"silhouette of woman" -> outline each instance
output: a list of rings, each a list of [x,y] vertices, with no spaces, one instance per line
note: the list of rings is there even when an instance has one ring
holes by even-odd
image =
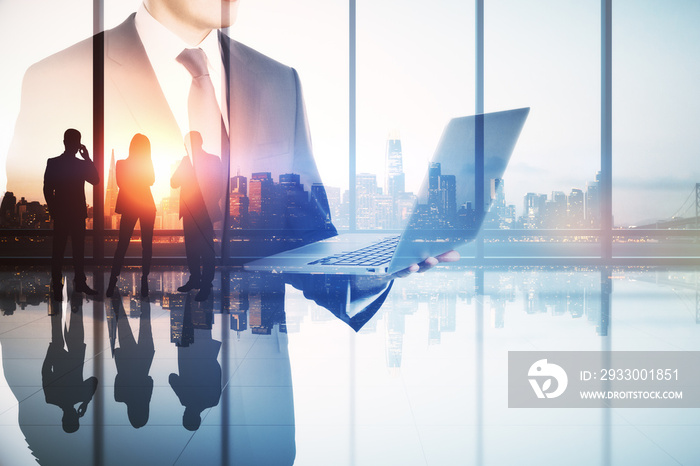
[[[136,134],[131,140],[128,159],[116,162],[116,179],[119,190],[115,209],[116,213],[122,214],[117,248],[115,254],[106,295],[112,297],[127,249],[137,220],[140,220],[142,247],[142,263],[141,296],[148,296],[148,277],[152,255],[152,245],[156,208],[150,188],[155,183],[155,176],[151,156],[151,148],[149,139],[142,134]]]

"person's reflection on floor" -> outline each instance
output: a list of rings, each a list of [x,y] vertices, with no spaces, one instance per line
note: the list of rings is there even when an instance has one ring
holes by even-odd
[[[42,382],[46,403],[58,406],[63,411],[62,424],[65,432],[70,433],[77,431],[79,427],[79,419],[85,414],[88,405],[96,391],[98,380],[95,376],[83,380],[83,368],[85,360],[86,346],[84,339],[84,333],[82,307],[83,296],[74,292],[71,297],[71,311],[68,328],[62,321],[62,313],[54,313],[51,317],[51,339],[42,368]],[[79,408],[74,407],[80,402]]]
[[[181,329],[183,337],[192,334],[192,338],[174,339],[178,349],[178,368],[179,374],[171,373],[169,377],[169,383],[185,409],[183,416],[183,425],[187,430],[194,431],[201,426],[201,413],[206,409],[218,405],[222,390],[222,369],[217,359],[222,342],[212,339],[212,322],[213,314],[210,300],[203,302],[194,302],[189,294],[186,298]]]
[[[116,336],[120,346],[112,351],[117,371],[114,386],[114,397],[116,402],[126,403],[128,417],[132,426],[136,428],[143,427],[149,421],[150,403],[155,383],[149,373],[155,354],[150,315],[151,315],[150,302],[146,300],[136,300],[132,297],[132,304],[140,308],[140,323],[138,340],[135,339],[118,289],[114,294],[108,305],[111,309],[111,313],[116,321]]]

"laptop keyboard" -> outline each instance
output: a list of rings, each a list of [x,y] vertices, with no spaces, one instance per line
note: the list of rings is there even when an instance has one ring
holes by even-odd
[[[381,240],[363,248],[353,251],[325,257],[308,263],[308,265],[341,265],[346,266],[350,265],[355,266],[377,266],[388,262],[392,257],[400,239],[400,235]]]

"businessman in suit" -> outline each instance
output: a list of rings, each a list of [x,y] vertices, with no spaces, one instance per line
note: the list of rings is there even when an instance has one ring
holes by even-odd
[[[193,131],[187,134],[185,141],[189,156],[184,156],[171,179],[171,188],[180,189],[179,214],[183,221],[186,257],[190,276],[189,281],[177,289],[182,293],[195,289],[199,290],[195,298],[196,302],[208,299],[215,273],[215,262],[214,225],[220,223],[222,217],[221,210],[222,189],[225,185],[221,181],[222,164],[220,158],[202,150],[203,138],[199,132]]]
[[[86,148],[81,142],[81,133],[74,129],[65,130],[63,142],[65,149],[60,156],[48,159],[44,176],[43,190],[49,211],[54,223],[54,231],[52,249],[52,284],[54,299],[61,300],[62,294],[62,267],[68,235],[72,241],[72,250],[75,278],[74,291],[93,295],[97,292],[87,285],[84,270],[85,219],[87,218],[87,209],[84,186],[86,181],[92,185],[99,183],[99,176]],[[78,152],[83,160],[75,157]]]
[[[205,0],[194,2],[179,0],[145,0],[139,10],[120,25],[103,33],[105,47],[104,84],[104,149],[127,154],[130,137],[136,133],[148,134],[155,166],[170,166],[184,155],[183,138],[191,130],[203,131],[193,126],[189,97],[193,79],[192,73],[176,59],[186,48],[203,50],[220,118],[221,139],[204,137],[204,151],[222,157],[229,174],[233,169],[249,175],[255,172],[272,172],[273,177],[286,173],[297,173],[306,187],[321,181],[312,155],[305,111],[298,77],[295,71],[224,35],[217,29],[232,24],[236,17],[237,1]],[[35,197],[36,175],[22,162],[46,152],[42,138],[35,138],[37,127],[48,137],[67,125],[92,129],[93,39],[88,39],[45,59],[29,68],[24,79],[21,106],[7,161],[8,189],[30,198]],[[298,235],[308,241],[332,235],[336,232],[330,227],[320,233],[315,229],[299,230]],[[157,172],[154,191],[168,192],[168,176]],[[319,216],[325,216],[328,207],[318,204]],[[47,108],[66,109],[57,115]],[[86,134],[85,140],[91,141],[94,135]]]
[[[151,140],[154,165],[169,166],[183,156],[183,139],[195,124],[192,96],[195,85],[203,76],[193,71],[196,67],[181,58],[185,50],[195,51],[203,59],[205,74],[210,86],[208,102],[214,101],[220,116],[218,127],[219,136],[204,137],[204,151],[221,157],[227,179],[233,173],[271,172],[272,178],[288,173],[299,174],[301,184],[308,186],[321,181],[313,158],[300,83],[296,71],[224,35],[217,29],[229,26],[235,21],[238,1],[214,0],[144,0],[139,10],[120,25],[97,36],[104,38],[104,149],[126,153],[131,136],[136,133],[148,134]],[[34,137],[37,126],[48,137],[69,122],[75,127],[92,128],[93,44],[100,40],[88,39],[35,64],[27,72],[24,79],[21,106],[7,162],[8,189],[32,198],[36,175],[19,162],[45,153],[43,139]],[[334,226],[323,219],[329,218],[326,196],[317,196],[310,202],[309,215],[318,218],[300,223],[289,217],[272,229],[257,232],[262,239],[252,249],[250,241],[231,242],[230,257],[248,258],[272,254],[289,247],[311,242],[335,235]],[[168,176],[156,175],[155,192],[168,192]],[[410,271],[426,269],[438,262],[432,258],[422,264],[413,266]],[[58,117],[48,107],[66,109]],[[290,241],[266,241],[270,236],[281,237]]]

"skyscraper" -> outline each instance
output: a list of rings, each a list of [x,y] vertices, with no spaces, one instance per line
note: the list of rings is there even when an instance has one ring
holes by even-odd
[[[508,221],[508,211],[505,196],[504,182],[502,178],[490,179],[489,188],[490,192],[488,197],[485,200],[485,209],[488,209],[490,204],[490,209],[485,217],[484,224],[486,228],[495,229],[507,228],[505,226]]]
[[[240,229],[248,227],[249,198],[247,196],[247,178],[240,175],[240,171],[238,171],[236,176],[231,178],[229,205],[230,223],[230,227],[233,229]]]
[[[395,223],[395,205],[394,198],[385,194],[377,194],[374,198],[374,228],[381,229],[390,229],[394,227]]]
[[[584,195],[582,190],[573,188],[568,198],[568,224],[569,228],[580,228],[583,226],[584,218]]]
[[[274,184],[270,172],[263,172],[259,173],[253,173],[249,186],[249,212],[251,215],[251,220],[255,226],[262,226],[267,224],[270,216],[271,218],[274,196]]]
[[[229,201],[229,208],[231,227],[233,229],[239,229],[246,228],[248,222],[249,198],[239,192],[232,192]]]
[[[527,193],[524,199],[523,228],[528,229],[535,229],[541,227],[542,215],[545,209],[547,198],[547,194],[531,193]]]
[[[440,193],[440,198],[439,211],[442,217],[446,219],[448,223],[454,221],[457,212],[456,191],[456,179],[455,175],[441,175],[439,179]]]
[[[543,227],[556,229],[565,227],[567,223],[567,197],[565,193],[560,191],[552,191],[551,200],[547,201],[546,206],[546,217],[544,220],[545,226]]]
[[[304,190],[304,186],[300,181],[300,174],[291,173],[279,175],[279,181],[280,193],[282,197],[280,200],[285,213],[286,217],[291,218],[303,218],[307,210],[308,202],[308,193]]]
[[[357,197],[356,214],[357,229],[371,229],[376,228],[375,213],[374,207],[375,201],[375,197],[378,193],[377,180],[376,175],[367,173],[361,173],[356,175],[356,193]]]
[[[385,185],[386,193],[395,199],[397,195],[405,191],[405,175],[403,171],[401,142],[398,131],[392,131],[387,141],[385,159]]]
[[[600,171],[596,173],[596,181],[587,183],[585,210],[585,219],[586,227],[593,228],[598,228],[600,225],[600,182],[601,174]]]
[[[115,159],[114,149],[111,150],[111,158],[106,189],[105,208],[105,225],[111,228],[118,228],[114,220],[118,189],[116,178]]]
[[[441,167],[440,163],[433,163],[431,162],[429,166],[429,175],[428,198],[428,206],[432,209],[436,209],[440,201],[440,196],[439,192],[440,188],[440,183],[439,179],[441,174]]]
[[[416,196],[412,193],[408,193],[404,192],[399,195],[396,200],[396,210],[397,228],[403,228],[409,220],[414,211],[414,207],[416,200]]]
[[[245,197],[247,194],[247,181],[246,177],[240,175],[240,172],[237,172],[237,175],[231,178],[231,193],[241,194]]]

